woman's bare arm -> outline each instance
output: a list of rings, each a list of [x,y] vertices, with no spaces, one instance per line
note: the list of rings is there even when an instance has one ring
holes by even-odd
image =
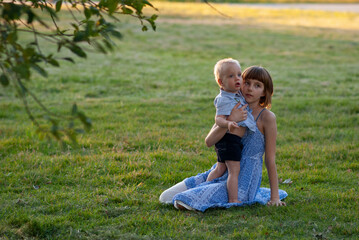
[[[276,147],[277,128],[276,123],[276,118],[274,114],[267,110],[263,116],[263,120],[265,140],[265,162],[268,174],[271,192],[271,198],[267,205],[285,206],[284,202],[280,201],[279,197],[278,186],[278,178],[275,161]]]
[[[205,139],[205,144],[206,142],[207,147],[210,147],[217,143],[225,134],[227,130],[227,128],[222,128],[214,124],[212,128],[208,134]]]

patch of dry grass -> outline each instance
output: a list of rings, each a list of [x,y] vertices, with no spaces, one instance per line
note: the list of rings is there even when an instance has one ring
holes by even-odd
[[[290,9],[271,9],[256,7],[248,7],[236,6],[225,4],[216,4],[214,3],[211,5],[221,13],[219,13],[208,5],[204,3],[190,3],[168,2],[152,2],[155,7],[159,10],[159,22],[164,21],[168,21],[172,22],[175,20],[168,20],[168,18],[181,18],[176,20],[186,23],[203,24],[213,24],[217,25],[224,24],[234,24],[269,25],[267,24],[276,25],[290,26],[311,27],[348,30],[359,30],[359,13],[333,12],[312,10]],[[145,10],[149,13],[153,11],[152,9]],[[189,23],[187,18],[191,18]]]

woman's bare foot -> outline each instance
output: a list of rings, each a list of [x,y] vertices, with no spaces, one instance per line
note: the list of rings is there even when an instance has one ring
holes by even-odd
[[[229,200],[229,203],[243,203],[241,201],[237,200]]]

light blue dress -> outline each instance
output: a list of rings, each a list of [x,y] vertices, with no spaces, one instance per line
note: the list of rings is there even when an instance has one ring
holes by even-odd
[[[240,171],[238,179],[238,199],[243,203],[228,203],[227,180],[228,175],[227,171],[223,176],[206,183],[207,175],[214,169],[216,164],[209,170],[192,177],[185,179],[185,183],[188,189],[181,193],[176,194],[173,199],[173,202],[177,200],[181,201],[195,209],[204,212],[207,208],[221,207],[228,208],[234,206],[250,205],[255,203],[266,204],[270,199],[270,188],[260,188],[262,176],[263,155],[265,151],[265,146],[264,135],[259,131],[257,126],[256,132],[246,131],[245,135],[242,139],[243,144],[242,157],[240,164]],[[284,190],[279,190],[279,195],[280,199],[284,199],[288,195]],[[261,112],[256,119],[260,116]]]

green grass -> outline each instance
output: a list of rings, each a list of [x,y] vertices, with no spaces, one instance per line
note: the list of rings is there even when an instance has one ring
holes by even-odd
[[[187,24],[191,19],[172,21],[170,17],[160,18],[157,32],[142,32],[136,22],[124,18],[120,27],[125,37],[116,51],[108,55],[90,54],[86,61],[78,60],[76,66],[64,62],[61,69],[49,67],[50,77],[46,79],[35,76],[29,84],[45,104],[55,110],[68,113],[74,100],[91,118],[94,126],[90,133],[79,137],[80,147],[62,150],[55,141],[40,140],[29,120],[20,102],[9,89],[0,88],[0,239],[257,239],[340,239],[344,238],[355,239],[359,233],[358,212],[359,160],[359,95],[359,73],[358,64],[359,48],[358,33],[336,29],[229,24]],[[215,151],[204,146],[204,138],[212,125],[214,113],[213,100],[218,91],[212,72],[215,61],[225,57],[239,58],[243,68],[256,64],[264,66],[271,72],[275,86],[272,111],[276,113],[278,126],[277,166],[280,179],[292,178],[292,185],[280,184],[280,188],[288,192],[287,207],[275,208],[258,205],[243,208],[211,209],[205,212],[182,212],[160,204],[157,199],[162,191],[185,178],[206,170],[215,162]],[[262,186],[268,187],[268,178],[264,167]],[[42,114],[34,103],[30,102],[36,114]]]

